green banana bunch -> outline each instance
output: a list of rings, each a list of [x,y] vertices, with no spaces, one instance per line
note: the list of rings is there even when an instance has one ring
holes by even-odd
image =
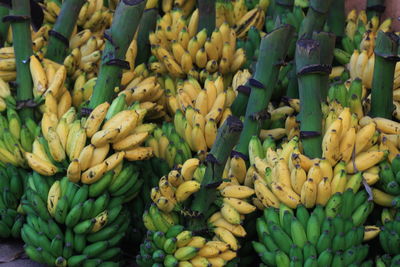
[[[360,266],[368,254],[368,245],[362,245],[364,238],[364,229],[363,224],[373,208],[373,203],[368,200],[368,195],[364,190],[354,194],[350,188],[342,194],[338,193],[332,196],[325,207],[318,206],[310,213],[302,204],[294,211],[282,204],[279,209],[271,207],[264,210],[263,216],[257,219],[256,225],[259,241],[252,241],[254,250],[259,254],[263,263],[269,266],[349,266],[353,264]]]
[[[24,152],[31,152],[34,139],[40,132],[40,128],[32,119],[27,119],[24,125],[23,125],[19,116],[15,109],[7,108],[7,112],[6,116],[0,115],[0,129],[2,130],[0,136],[0,165],[4,167],[5,165],[9,163],[13,165],[21,167],[26,168],[27,166],[24,156]]]
[[[262,35],[261,31],[256,28],[257,27],[253,26],[249,29],[247,36],[247,39],[241,39],[237,40],[237,46],[238,48],[242,48],[245,50],[246,58],[246,62],[244,66],[244,68],[248,69],[249,68],[253,70],[254,70],[255,64],[257,61],[261,39],[261,35]]]
[[[379,257],[377,258],[375,263],[376,265],[374,266],[381,267],[392,266],[396,266],[400,264],[400,255],[397,255],[393,257],[388,254],[386,254]]]
[[[393,263],[399,261],[400,249],[400,213],[394,214],[389,214],[391,213],[388,209],[384,209],[382,213],[382,217],[383,225],[379,234],[379,239],[381,246],[385,252],[394,258],[389,260],[383,260],[386,257],[381,257],[384,263],[388,266],[395,266]],[[392,265],[391,265],[386,262],[392,262]],[[390,216],[385,216],[384,213],[388,213],[386,214]]]
[[[155,129],[150,137],[146,141],[146,146],[152,147],[155,155],[159,158],[165,160],[170,168],[183,163],[188,159],[192,157],[192,153],[188,144],[177,132],[172,123],[164,122],[161,127]],[[178,119],[179,115],[175,115],[175,119]],[[185,119],[184,117],[181,119]]]
[[[21,213],[20,204],[21,198],[23,194],[25,186],[26,180],[25,181],[26,174],[25,170],[16,168],[14,165],[8,164],[6,168],[0,167],[0,233],[0,237],[7,238],[11,236],[14,238],[19,238],[21,229],[25,219]]]

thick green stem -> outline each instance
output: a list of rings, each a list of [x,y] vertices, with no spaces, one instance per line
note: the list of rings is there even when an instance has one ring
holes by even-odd
[[[382,31],[379,31],[376,40],[376,45],[374,50],[375,56],[374,74],[373,78],[371,96],[371,111],[370,113],[372,117],[382,117],[390,119],[392,117],[393,107],[393,81],[396,62],[399,61],[398,51],[399,37],[395,34],[390,32],[386,33]]]
[[[322,31],[327,18],[330,7],[333,0],[311,0],[309,9],[306,16],[302,22],[299,33],[299,39],[310,39],[314,31]]]
[[[4,47],[4,43],[7,38],[8,31],[9,27],[9,23],[7,22],[2,22],[2,19],[9,14],[9,8],[0,4],[0,47]]]
[[[270,100],[276,84],[281,66],[286,56],[290,42],[293,37],[294,27],[289,25],[285,25],[278,28],[270,33],[262,39],[260,47],[259,56],[257,63],[256,71],[253,77],[249,82],[251,89],[244,122],[244,128],[239,140],[236,151],[246,156],[248,155],[248,145],[250,140],[253,135],[258,135],[264,116],[262,116]]]
[[[251,90],[251,88],[247,82],[246,85],[238,87],[238,94],[231,106],[231,110],[233,115],[239,117],[245,115],[246,110],[249,97]]]
[[[138,31],[137,44],[137,50],[138,52],[135,61],[135,65],[138,65],[147,62],[151,54],[150,49],[149,33],[155,30],[156,26],[158,11],[156,7],[152,9],[148,9],[144,11],[141,19],[140,24]]]
[[[207,157],[207,168],[202,183],[201,189],[195,194],[191,209],[203,215],[203,220],[196,219],[189,224],[195,229],[200,229],[206,225],[207,216],[204,216],[207,212],[217,196],[217,192],[216,188],[222,181],[222,176],[224,168],[233,148],[236,144],[238,140],[243,127],[242,123],[236,116],[231,116],[230,115],[218,131],[217,137]]]
[[[288,78],[289,80],[286,96],[290,98],[299,98],[298,84],[297,77],[296,66],[294,60],[288,64],[292,65],[291,68],[291,69],[288,74]]]
[[[327,21],[330,31],[334,33],[338,38],[343,36],[346,23],[345,5],[345,1],[343,0],[334,0],[332,4],[328,17]]]
[[[32,47],[32,43],[30,25],[30,5],[29,0],[12,0],[12,8],[10,11],[10,15],[18,17],[24,17],[29,19],[15,20],[11,22],[13,38],[13,44],[16,62],[16,66],[17,76],[16,80],[17,86],[17,100],[22,101],[29,100],[33,98],[32,90],[33,86],[29,63],[29,57],[33,54]],[[20,114],[21,118],[25,119],[29,118],[33,118],[33,111],[29,108],[26,107],[21,109]]]
[[[105,48],[103,52],[102,60],[98,77],[89,106],[90,108],[94,108],[100,104],[107,101],[111,101],[115,93],[114,88],[120,85],[122,74],[122,68],[129,68],[129,64],[124,61],[126,52],[138,27],[146,2],[145,0],[122,0],[118,5],[114,15],[114,18],[110,29],[106,31],[107,39]]]
[[[67,54],[69,45],[69,41],[77,20],[80,11],[83,4],[84,4],[85,0],[65,0],[62,5],[61,10],[53,29],[49,33],[49,43],[47,49],[46,57],[58,63],[62,64]]]
[[[205,28],[207,31],[208,36],[212,36],[211,35],[215,28],[216,18],[216,7],[215,0],[197,0],[198,7],[199,11],[199,17],[198,32]]]
[[[321,56],[320,57],[322,66],[329,68],[330,71],[332,67],[333,56],[334,58],[333,51],[335,47],[335,42],[336,38],[334,34],[325,32],[314,32],[313,39],[319,42]],[[327,96],[329,84],[329,73],[321,73],[321,83],[320,87],[321,101],[327,101]]]
[[[376,16],[380,17],[381,15],[385,10],[385,4],[384,6],[385,0],[368,0],[367,3],[367,9],[366,7],[367,17],[369,21],[372,17]]]
[[[296,53],[296,63],[299,86],[300,104],[301,114],[300,118],[301,122],[300,127],[302,142],[304,154],[311,158],[322,157],[322,150],[321,146],[322,142],[322,122],[321,99],[321,90],[320,90],[322,74],[328,73],[329,69],[321,64],[321,49],[318,41],[309,39],[302,39],[297,42]]]

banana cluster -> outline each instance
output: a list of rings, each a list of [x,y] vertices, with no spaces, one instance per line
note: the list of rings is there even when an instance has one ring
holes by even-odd
[[[1,59],[3,66],[4,64],[3,68],[10,69],[12,70],[1,70],[0,73],[0,78],[6,82],[13,81],[16,79],[15,60],[14,48],[11,46],[0,47],[0,61]]]
[[[111,24],[113,16],[113,12],[110,8],[112,3],[114,4],[113,6],[115,9],[115,1],[111,1],[109,7],[106,7],[102,1],[96,0],[89,0],[83,4],[78,16],[77,22],[77,26],[84,29],[89,29],[93,31],[100,31],[104,32]],[[61,4],[55,1],[49,1],[41,5],[44,15],[44,20],[46,23],[53,24],[55,23],[60,13],[61,9]]]
[[[338,192],[343,192],[350,187],[355,193],[360,189],[363,179],[370,185],[377,183],[380,178],[378,164],[387,158],[392,162],[398,153],[397,142],[395,146],[388,138],[390,130],[394,130],[395,122],[380,118],[371,119],[365,116],[358,122],[357,118],[351,114],[350,108],[343,108],[334,120],[327,118],[325,122],[326,131],[324,135],[322,145],[323,159],[310,159],[301,153],[301,143],[297,137],[293,137],[290,141],[281,144],[281,148],[277,148],[271,138],[265,140],[263,145],[255,136],[250,142],[249,149],[251,167],[247,170],[241,157],[232,158],[230,164],[232,170],[232,160],[234,160],[234,173],[225,170],[225,177],[234,177],[241,183],[255,188],[257,198],[254,203],[259,207],[267,206],[279,207],[279,203],[283,203],[291,208],[295,208],[301,203],[308,208],[318,204],[325,205],[330,196]]]
[[[388,254],[386,254],[382,256],[377,258],[376,261],[376,266],[381,267],[385,267],[389,266],[398,265],[400,262],[400,255],[397,255],[393,257]]]
[[[394,213],[386,209],[382,211],[383,218],[383,225],[379,234],[379,240],[384,252],[395,257],[400,254],[400,247],[397,245],[400,241],[400,231],[399,233],[400,227],[400,216],[398,211]],[[395,263],[397,261],[393,259]],[[387,216],[384,215],[386,212]]]
[[[204,84],[204,90],[201,86],[198,81],[191,77],[187,80],[173,84],[167,79],[165,80],[169,109],[174,116],[174,123],[176,132],[189,144],[191,150],[197,152],[205,152],[211,147],[215,140],[218,127],[220,126],[231,113],[230,106],[233,102],[236,96],[236,92],[230,87],[225,91],[223,77],[218,75],[215,80],[207,79]]]
[[[167,103],[167,99],[165,95],[165,91],[163,85],[163,80],[153,75],[148,75],[148,71],[141,68],[145,65],[140,65],[135,68],[133,72],[126,72],[127,81],[127,85],[124,86],[124,89],[119,92],[119,96],[124,95],[126,101],[128,105],[130,105],[137,102],[140,103],[140,107],[147,110],[146,115],[146,119],[153,120],[159,119],[165,117],[167,114],[168,108]],[[133,74],[132,78],[128,78],[129,73]]]
[[[187,160],[179,167],[170,171],[166,176],[161,177],[157,187],[154,187],[151,191],[151,199],[161,211],[168,213],[172,211],[181,211],[183,203],[195,193],[200,190],[201,184],[205,171],[205,166],[200,164],[200,160],[196,158],[192,158]]]
[[[234,27],[237,38],[241,39],[246,37],[247,34],[252,27],[254,27],[259,30],[263,28],[265,21],[266,12],[268,8],[269,4],[269,0],[260,0],[258,4],[249,11],[245,2],[245,0],[240,0],[233,2],[233,14],[228,14],[234,17],[228,19],[225,12],[225,21],[231,22],[232,20],[236,23]]]
[[[382,31],[387,32],[391,30],[392,21],[391,17],[381,22],[378,16],[374,16],[368,21],[367,15],[365,10],[361,10],[357,15],[357,10],[353,9],[348,13],[346,21],[345,34],[344,38],[342,40],[342,46],[345,52],[352,54],[354,50],[366,50],[368,55],[371,56],[374,50],[375,42],[376,35],[378,31]]]
[[[253,241],[253,247],[260,256],[262,262],[268,266],[360,266],[368,255],[369,245],[362,245],[362,242],[371,239],[379,234],[379,227],[363,226],[374,205],[368,199],[368,194],[365,190],[355,194],[352,190],[347,190],[343,194],[337,193],[330,198],[325,208],[318,206],[310,213],[302,204],[294,211],[282,204],[278,209],[271,207],[265,209],[263,216],[257,219],[257,231],[259,238],[259,242]]]
[[[197,29],[199,21],[199,13],[197,8],[186,22],[181,9],[175,9],[165,14],[157,23],[157,28],[155,32],[150,33],[149,37],[152,54],[156,57],[158,61],[150,63],[150,69],[157,73],[163,74],[168,73],[174,77],[183,78],[187,75],[199,79],[199,77],[205,77],[216,72],[224,74],[231,73],[235,73],[246,61],[244,50],[236,47],[236,33],[234,29],[230,27],[228,23],[223,23],[220,27],[215,29],[208,39],[206,28],[197,33]]]
[[[75,120],[67,132],[65,145],[65,151],[71,161],[67,171],[67,175],[71,181],[91,184],[101,179],[106,172],[114,169],[125,159],[131,161],[148,159],[153,156],[153,151],[151,147],[141,147],[150,133],[155,127],[151,124],[142,124],[146,111],[140,108],[124,109],[126,104],[123,98],[116,98],[111,105],[106,102],[96,107],[86,120]],[[91,138],[89,145],[86,145],[87,138]],[[109,155],[110,149],[114,149],[114,153]]]
[[[27,214],[26,222],[22,227],[21,236],[25,243],[25,251],[30,258],[38,262],[52,266],[82,266],[88,264],[118,264],[121,251],[119,244],[130,224],[128,213],[122,206],[123,198],[119,197],[110,198],[109,194],[105,193],[97,197],[92,196],[90,187],[86,185],[78,186],[65,178],[53,182],[52,178],[42,177],[34,172],[33,176],[38,176],[40,183],[29,184],[25,194],[26,198],[22,203],[22,209]]]
[[[145,241],[140,246],[140,253],[136,258],[137,263],[141,266],[147,266],[151,263],[160,263],[167,267],[178,266],[223,266],[229,261],[235,258],[238,247],[235,247],[235,238],[229,231],[222,227],[213,228],[216,235],[211,241],[186,229],[179,223],[179,217],[174,213],[164,213],[158,210],[156,206],[152,205],[149,210],[144,213],[143,218],[145,224],[148,231]]]
[[[22,169],[18,169],[12,165],[8,165],[7,168],[0,167],[0,176],[1,180],[0,189],[1,194],[0,199],[0,238],[7,238],[11,237],[16,238],[20,238],[20,232],[25,220],[23,214],[20,214],[20,201],[23,194],[26,182],[25,178],[28,174]]]
[[[164,159],[168,164],[169,168],[173,168],[173,167],[183,163],[192,157],[192,153],[190,148],[187,142],[183,138],[179,136],[175,129],[173,124],[164,122],[161,128],[156,128],[153,132],[152,136],[146,140],[146,146],[152,147],[154,155],[159,158]]]
[[[7,114],[6,116],[0,115],[0,125],[2,132],[0,142],[0,161],[4,167],[7,163],[17,166],[25,168],[27,167],[26,161],[23,155],[25,152],[29,152],[33,150],[32,144],[34,139],[40,132],[40,127],[31,119],[27,119],[23,125],[20,118],[18,114],[15,110],[10,107],[6,109]]]

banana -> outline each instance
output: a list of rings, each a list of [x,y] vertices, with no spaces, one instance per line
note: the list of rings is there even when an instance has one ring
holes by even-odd
[[[255,192],[254,190],[246,186],[236,185],[230,185],[226,187],[221,191],[221,195],[224,197],[229,197],[241,199],[247,198],[253,195]]]
[[[182,202],[184,201],[191,196],[191,195],[199,190],[200,190],[200,183],[196,181],[192,180],[188,181],[186,181],[179,185],[176,190],[175,193],[175,195],[177,202]]]
[[[51,163],[44,160],[40,158],[36,155],[32,153],[28,152],[25,152],[24,156],[27,161],[28,165],[34,170],[43,175],[47,176],[51,176],[57,173],[58,169],[58,168]],[[0,151],[2,154],[1,150]]]
[[[240,199],[232,198],[224,198],[223,201],[224,203],[228,204],[236,210],[241,214],[249,214],[255,211],[256,209],[256,207]]]
[[[33,93],[34,91],[35,96],[39,96],[43,95],[47,88],[47,83],[48,83],[46,74],[44,69],[42,65],[38,59],[33,54],[30,58],[29,65],[30,63],[30,69],[34,86]]]
[[[84,127],[86,131],[86,135],[91,138],[100,128],[101,125],[105,118],[110,105],[108,102],[104,102],[95,108],[90,114],[88,118],[85,123]]]
[[[67,176],[71,182],[75,183],[79,182],[79,181],[81,177],[81,170],[82,172],[81,166],[79,160],[75,159],[73,160],[72,160],[68,167],[67,172]]]
[[[107,170],[107,164],[104,162],[102,162],[90,168],[84,172],[82,174],[81,178],[81,182],[85,184],[91,184],[99,180],[104,174]]]
[[[259,180],[258,179],[254,181],[254,187],[256,195],[259,200],[261,200],[262,204],[266,207],[270,207],[271,206],[277,208],[279,208],[279,204],[280,202],[279,200],[266,185]]]
[[[120,134],[120,129],[118,128],[111,128],[113,129],[108,128],[103,130],[98,131],[93,135],[91,139],[91,143],[96,147],[101,147],[109,143],[113,142],[116,137]]]
[[[49,212],[51,216],[54,216],[57,204],[61,196],[61,192],[60,183],[59,181],[55,181],[52,186],[51,186],[48,194],[47,205],[48,212]]]
[[[346,171],[351,174],[353,174],[358,171],[362,171],[366,170],[375,165],[384,159],[385,155],[385,152],[381,151],[373,151],[369,152],[363,152],[357,155],[354,161],[355,162],[349,162],[346,166]]]
[[[198,159],[194,158],[187,160],[183,163],[181,170],[181,175],[185,181],[188,181],[192,179],[195,171],[198,167],[200,163],[200,162]]]
[[[236,251],[240,248],[239,247],[238,241],[231,232],[221,227],[216,227],[214,230],[214,232],[219,239],[224,242],[228,244],[231,250]]]
[[[78,158],[80,166],[80,168],[82,171],[86,171],[92,165],[90,165],[95,147],[93,144],[89,144],[83,148]]]
[[[153,151],[151,147],[138,147],[128,150],[125,151],[125,156],[124,156],[127,160],[132,161],[141,160],[145,160],[152,157],[153,155]]]
[[[132,134],[117,142],[113,143],[113,148],[116,150],[127,150],[132,149],[137,146],[141,144],[145,141],[149,134],[148,132],[141,132],[143,133]]]
[[[66,155],[60,139],[54,128],[50,127],[48,129],[47,136],[47,140],[51,156],[55,161],[59,162],[63,161],[66,157]]]

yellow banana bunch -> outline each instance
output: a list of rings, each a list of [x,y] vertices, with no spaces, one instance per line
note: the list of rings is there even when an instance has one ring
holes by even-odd
[[[256,27],[260,31],[263,27],[265,20],[265,11],[262,6],[258,6],[251,10],[250,10],[240,17],[235,17],[236,24],[235,27],[235,31],[238,39],[239,38],[244,38],[251,27]]]
[[[180,9],[175,9],[166,13],[157,23],[156,31],[151,33],[149,37],[153,55],[157,57],[159,64],[158,72],[163,74],[168,73],[174,77],[182,78],[187,75],[199,79],[219,71],[221,74],[234,73],[244,64],[245,60],[244,49],[236,49],[236,33],[234,29],[230,27],[228,23],[224,22],[207,37],[207,33],[205,28],[197,33],[197,29],[199,17],[197,8],[192,14],[188,22],[184,18],[184,12]]]

